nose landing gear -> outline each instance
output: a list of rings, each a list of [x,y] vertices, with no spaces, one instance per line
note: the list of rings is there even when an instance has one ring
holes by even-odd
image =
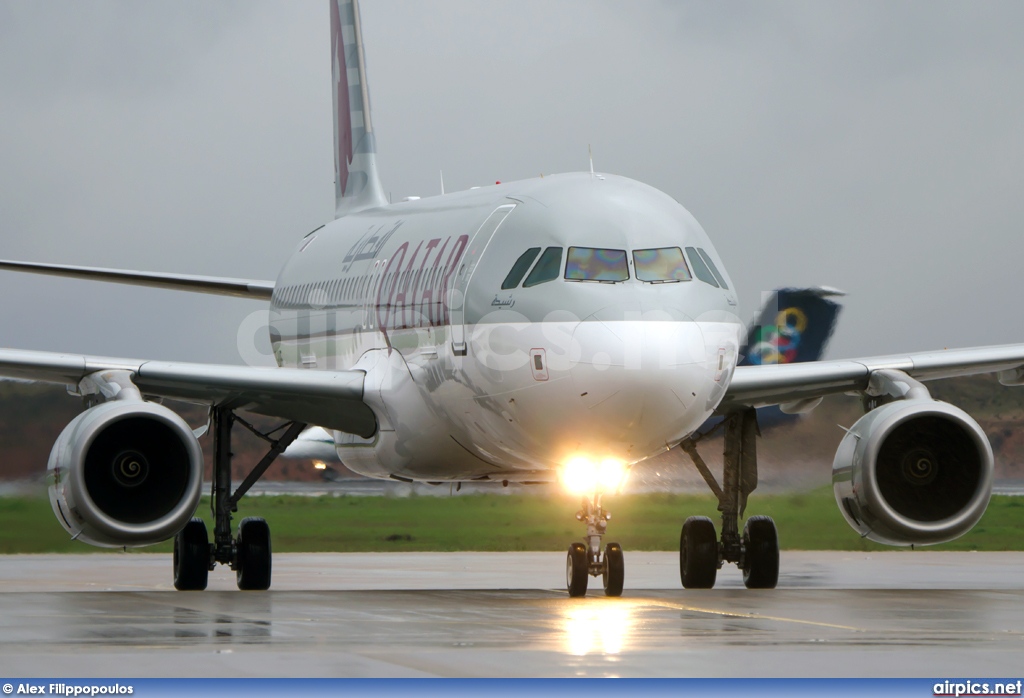
[[[602,553],[601,542],[611,516],[603,507],[600,493],[596,493],[592,496],[583,495],[581,509],[576,514],[576,519],[586,524],[587,532],[584,539],[586,543],[574,542],[569,546],[566,565],[566,575],[567,587],[570,597],[581,597],[586,594],[589,576],[601,576],[606,596],[616,597],[622,594],[624,579],[624,558],[621,546],[617,543],[608,543]]]

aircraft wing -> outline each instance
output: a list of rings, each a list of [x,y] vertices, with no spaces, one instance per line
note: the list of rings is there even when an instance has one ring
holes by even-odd
[[[270,281],[176,274],[157,272],[147,272],[52,264],[46,264],[5,260],[0,260],[0,269],[71,278],[103,281],[131,285],[152,287],[262,300],[269,300],[273,294],[274,282]]]
[[[756,407],[805,401],[837,393],[866,391],[873,371],[886,369],[901,371],[920,381],[997,372],[1003,385],[1024,385],[1024,344],[1017,344],[858,359],[770,365],[738,366],[718,411],[725,413],[744,407]]]
[[[197,403],[224,406],[321,426],[367,437],[372,436],[376,429],[376,419],[373,412],[363,401],[364,373],[360,371],[316,371],[300,369],[149,361],[6,349],[0,349],[0,376],[77,386],[87,375],[108,370],[128,371],[133,374],[132,381],[143,394]]]

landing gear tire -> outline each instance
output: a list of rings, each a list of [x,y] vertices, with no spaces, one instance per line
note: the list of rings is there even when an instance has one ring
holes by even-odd
[[[747,589],[773,589],[777,585],[779,573],[779,547],[776,526],[769,516],[753,516],[748,519],[744,527],[743,536],[744,549],[743,580]]]
[[[603,577],[603,585],[606,596],[613,597],[621,596],[623,590],[624,576],[624,559],[621,547],[618,543],[608,543],[605,549]]]
[[[271,542],[269,526],[264,519],[257,517],[247,517],[240,522],[236,546],[236,582],[239,590],[267,590],[271,583]]]
[[[572,543],[568,550],[566,566],[566,578],[569,597],[581,597],[586,594],[589,574],[589,564],[586,546],[581,543]]]
[[[200,518],[194,516],[174,538],[173,553],[173,583],[176,590],[203,590],[207,587],[210,562],[210,551],[208,535],[205,522]]]
[[[680,540],[680,576],[683,587],[689,589],[708,589],[713,587],[716,580],[718,565],[718,544],[714,524],[708,517],[696,516],[687,518],[682,528]]]

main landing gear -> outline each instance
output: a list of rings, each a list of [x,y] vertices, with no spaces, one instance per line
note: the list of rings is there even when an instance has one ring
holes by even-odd
[[[268,524],[263,518],[247,517],[240,522],[237,537],[233,537],[231,527],[232,514],[237,511],[238,502],[274,461],[297,437],[307,425],[297,422],[290,422],[269,433],[263,433],[234,414],[230,408],[214,407],[212,414],[212,425],[214,432],[213,476],[211,506],[215,523],[213,544],[209,542],[206,525],[202,519],[194,518],[175,536],[173,558],[174,585],[177,590],[201,590],[206,588],[209,572],[219,563],[229,565],[236,573],[236,583],[240,590],[267,590],[271,583],[271,538]],[[231,489],[231,432],[235,421],[271,445],[267,453],[232,494]],[[282,428],[286,431],[276,441],[271,435]]]
[[[683,587],[689,589],[714,587],[718,570],[726,562],[736,563],[742,571],[745,587],[753,589],[769,589],[777,586],[779,571],[779,548],[777,532],[773,520],[766,516],[753,516],[747,519],[741,535],[737,521],[744,513],[748,496],[757,487],[756,439],[758,432],[755,409],[749,408],[729,415],[723,422],[726,429],[722,487],[695,449],[700,437],[687,439],[681,445],[718,499],[722,520],[722,536],[717,539],[714,523],[708,517],[692,516],[686,519],[680,537],[680,575]]]
[[[596,492],[592,495],[583,495],[581,509],[576,514],[576,519],[586,524],[587,530],[584,543],[574,542],[569,546],[566,565],[566,580],[569,597],[581,597],[586,594],[589,576],[602,577],[604,591],[607,596],[616,597],[622,594],[624,580],[624,559],[621,546],[617,543],[607,543],[602,554],[601,542],[611,516],[603,507],[600,493]]]

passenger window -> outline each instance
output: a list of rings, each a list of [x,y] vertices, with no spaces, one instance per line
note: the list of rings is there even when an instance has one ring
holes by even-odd
[[[561,267],[562,253],[562,247],[547,247],[523,284],[524,288],[535,286],[558,278]]]
[[[538,246],[529,249],[520,256],[514,264],[501,286],[502,290],[512,289],[518,286],[541,250]]]
[[[638,250],[633,250],[636,278],[642,282],[658,283],[688,281],[692,278],[680,248],[676,247]]]
[[[575,281],[586,281],[619,282],[627,280],[629,275],[626,253],[624,250],[600,249],[581,247],[570,247],[568,253],[564,279]]]
[[[707,265],[694,247],[687,247],[686,252],[692,266],[695,276],[700,280],[717,288],[719,285]]]
[[[729,288],[710,256],[703,248],[698,248],[698,252],[706,263],[718,283],[724,290]]]

